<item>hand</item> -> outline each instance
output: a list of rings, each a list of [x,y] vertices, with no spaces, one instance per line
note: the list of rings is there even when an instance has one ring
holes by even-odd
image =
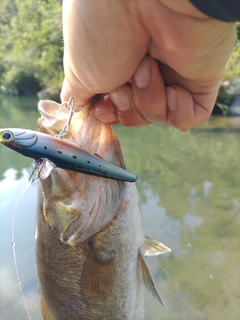
[[[209,18],[200,12],[187,0],[178,1],[172,0],[110,0],[92,1],[78,0],[63,0],[64,69],[65,75],[61,96],[62,100],[68,100],[70,96],[74,97],[75,105],[82,105],[97,93],[105,94],[95,107],[95,116],[104,122],[112,124],[118,122],[130,126],[140,126],[152,123],[165,125],[170,124],[184,131],[205,121],[211,113],[218,91],[218,85],[224,72],[224,66],[230,56],[235,40],[235,24],[222,22]]]

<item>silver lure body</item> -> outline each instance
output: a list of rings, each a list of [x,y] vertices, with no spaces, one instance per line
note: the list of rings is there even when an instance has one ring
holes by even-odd
[[[124,169],[114,165],[97,155],[92,155],[85,151],[70,143],[65,139],[61,139],[50,135],[30,130],[18,128],[8,128],[6,129],[0,129],[0,142],[9,148],[23,155],[37,160],[41,158],[46,158],[54,163],[59,168],[77,172],[101,177],[111,179],[132,182],[137,182],[137,176],[135,173],[131,173]]]

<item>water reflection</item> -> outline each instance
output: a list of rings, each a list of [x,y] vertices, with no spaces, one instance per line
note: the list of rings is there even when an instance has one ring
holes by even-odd
[[[12,168],[3,173],[3,178],[0,182],[0,246],[1,257],[0,272],[0,294],[1,298],[0,303],[1,319],[27,319],[27,315],[24,306],[15,270],[12,246],[12,220],[15,204],[20,193],[26,186],[29,174],[29,170],[23,169],[21,174],[21,178],[19,178],[16,170]],[[14,233],[17,264],[20,280],[25,297],[31,313],[39,316],[32,319],[41,319],[39,305],[39,299],[36,281],[35,270],[35,257],[34,253],[35,243],[34,238],[35,226],[36,186],[32,185],[23,198],[19,200],[16,210],[14,229]]]
[[[211,130],[207,127],[184,134],[168,128],[149,127],[138,130],[129,128],[115,127],[120,138],[128,169],[137,172],[140,178],[137,184],[139,192],[146,234],[163,242],[172,249],[172,253],[146,259],[156,280],[158,288],[169,310],[165,310],[146,292],[146,320],[175,320],[179,319],[210,320],[240,319],[240,299],[239,292],[240,274],[239,270],[240,258],[240,196],[239,192],[240,169],[239,154],[240,146],[239,131],[228,130],[228,126],[222,126],[220,118],[217,123],[214,119],[214,126],[222,130]],[[12,252],[11,235],[11,223],[14,203],[21,191],[26,185],[30,173],[31,161],[0,146],[0,253],[0,300],[1,320],[14,319],[27,319],[15,274]],[[34,239],[35,223],[36,186],[32,185],[20,201],[16,212],[15,231],[17,258],[21,281],[33,319],[41,319],[35,272]],[[6,103],[1,114],[0,126],[9,127],[24,127],[33,129],[38,115],[36,111],[31,111],[28,107],[23,110],[21,106],[12,104],[9,112]]]

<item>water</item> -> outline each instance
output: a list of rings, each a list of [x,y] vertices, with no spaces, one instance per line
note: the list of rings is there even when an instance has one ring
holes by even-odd
[[[240,191],[240,120],[236,118],[214,118],[203,127],[186,133],[181,133],[174,129],[151,126],[139,129],[117,126],[116,131],[120,138],[128,170],[137,172],[140,179],[137,183],[140,197],[146,234],[161,241],[173,250],[172,252],[158,257],[148,257],[147,262],[155,278],[158,289],[168,308],[167,311],[146,291],[146,320],[224,320],[228,318],[232,320],[240,320],[240,295],[239,291],[240,275]],[[0,316],[1,320],[15,319],[20,320],[27,319],[14,268],[11,238],[11,221],[14,204],[21,190],[26,186],[31,170],[31,160],[0,146]],[[36,187],[34,183],[19,202],[15,220],[15,232],[16,252],[20,279],[33,320],[41,320],[38,291],[35,270],[34,241],[36,205]],[[8,99],[0,102],[0,127],[18,127],[34,129],[38,114],[35,108],[36,100]]]

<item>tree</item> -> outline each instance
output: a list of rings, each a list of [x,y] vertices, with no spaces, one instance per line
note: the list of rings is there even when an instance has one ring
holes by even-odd
[[[236,41],[235,45],[234,50],[226,66],[226,71],[220,86],[219,93],[217,100],[217,104],[225,111],[227,111],[229,107],[232,103],[236,95],[240,94],[240,22],[237,23],[236,34]]]
[[[0,53],[1,63],[0,68],[2,72],[0,77],[2,92],[4,88],[7,93],[14,93],[18,94],[23,82],[33,85],[44,87],[52,86],[60,88],[60,84],[63,78],[62,57],[61,26],[61,3],[57,0],[27,0],[23,1],[19,0],[2,0],[0,27],[2,41],[0,48]]]

